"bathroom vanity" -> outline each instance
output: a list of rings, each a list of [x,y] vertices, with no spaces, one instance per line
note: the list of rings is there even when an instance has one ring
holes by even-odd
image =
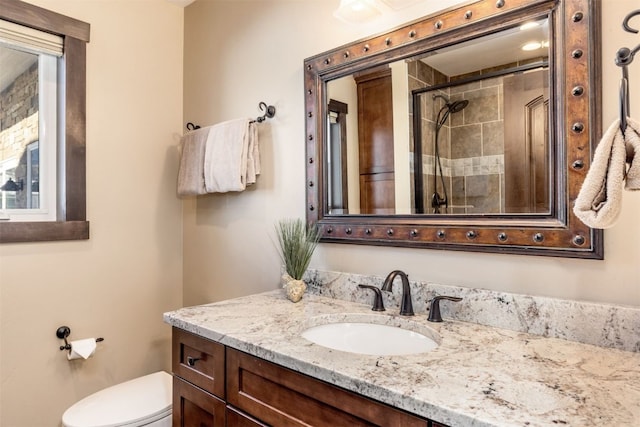
[[[398,307],[388,305],[386,313],[372,312],[370,305],[307,293],[297,305],[288,301],[282,291],[278,290],[206,305],[186,308],[164,314],[165,321],[173,326],[174,425],[256,426],[263,425],[284,425],[479,426],[535,426],[558,425],[593,426],[634,426],[640,424],[640,354],[464,322],[448,320],[439,324],[428,323],[422,310],[410,319],[398,315]],[[305,330],[316,325],[343,321],[386,324],[407,328],[416,327],[431,330],[438,344],[437,348],[421,354],[379,356],[342,352],[315,344],[301,337]]]
[[[407,413],[292,370],[174,327],[173,334],[173,358],[174,382],[173,425],[186,426],[223,426],[306,425],[359,426],[374,425],[405,426],[441,426],[436,423],[427,424],[427,420]]]

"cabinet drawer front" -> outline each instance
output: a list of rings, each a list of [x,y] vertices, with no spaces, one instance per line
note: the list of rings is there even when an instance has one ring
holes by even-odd
[[[178,377],[174,376],[173,385],[173,392],[172,425],[175,427],[191,427],[195,426],[204,427],[226,427],[226,406],[224,402],[212,395],[190,384]]]
[[[427,421],[383,404],[263,360],[232,349],[227,349],[227,402],[266,423],[280,427],[316,426],[349,427],[362,426],[427,427]]]
[[[174,374],[225,400],[224,368],[225,364],[225,350],[223,345],[174,327],[172,339],[173,343],[172,368]]]
[[[269,427],[265,424],[264,424],[230,406],[227,406],[226,417],[228,427]]]

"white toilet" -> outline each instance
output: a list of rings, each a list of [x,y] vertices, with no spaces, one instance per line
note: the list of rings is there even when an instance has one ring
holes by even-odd
[[[64,412],[62,419],[63,427],[136,427],[140,426],[151,427],[171,427],[172,401],[172,376],[164,371],[155,373],[134,379],[99,391],[79,401]]]

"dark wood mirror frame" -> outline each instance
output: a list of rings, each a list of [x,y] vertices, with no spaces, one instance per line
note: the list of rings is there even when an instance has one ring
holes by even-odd
[[[328,51],[305,60],[306,180],[307,220],[320,228],[323,242],[345,243],[551,256],[577,258],[603,259],[603,245],[602,230],[592,229],[580,222],[571,210],[590,164],[592,153],[601,134],[600,17],[600,0],[477,0],[424,18],[391,31]],[[555,140],[556,162],[552,166],[555,183],[551,215],[327,215],[325,148],[327,107],[326,82],[355,72],[407,58],[511,27],[526,19],[549,16],[552,32],[550,66],[550,75],[552,99],[550,128]]]

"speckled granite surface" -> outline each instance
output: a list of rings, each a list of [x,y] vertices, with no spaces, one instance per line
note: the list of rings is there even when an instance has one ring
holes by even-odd
[[[449,320],[438,324],[427,322],[425,313],[416,306],[417,315],[409,319],[398,316],[397,305],[389,301],[387,312],[379,313],[370,311],[370,295],[366,294],[367,304],[320,296],[313,289],[298,303],[290,303],[280,290],[165,313],[164,319],[169,324],[402,409],[454,427],[461,426],[636,426],[640,425],[640,353],[600,347],[472,323]],[[368,356],[342,352],[321,347],[302,338],[301,332],[309,326],[339,320],[357,320],[431,329],[440,341],[439,347],[428,353],[400,356]]]
[[[560,338],[598,346],[640,352],[640,308],[565,300],[507,293],[481,289],[449,286],[413,281],[409,276],[412,293],[413,305],[416,313],[426,313],[429,300],[436,295],[445,295],[463,297],[462,301],[458,303],[441,302],[441,315],[445,318],[491,326],[548,337]],[[383,277],[370,276],[314,270],[308,270],[306,277],[310,292],[328,297],[368,304],[372,301],[373,295],[371,291],[358,288],[357,284],[366,284],[381,287],[384,281]],[[392,293],[383,293],[386,306],[390,308],[398,308],[402,289],[400,281],[397,277]]]

